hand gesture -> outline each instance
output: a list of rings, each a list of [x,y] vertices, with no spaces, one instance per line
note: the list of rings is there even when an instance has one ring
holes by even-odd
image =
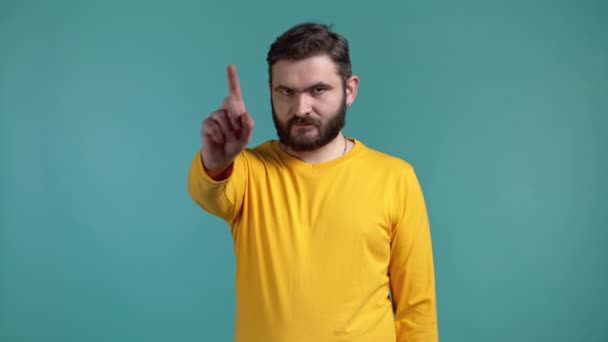
[[[229,90],[229,95],[225,98],[221,107],[217,110],[211,113],[203,122],[201,131],[202,141],[202,154],[204,165],[207,170],[219,172],[224,170],[231,165],[237,155],[245,149],[251,139],[254,123],[250,115],[246,110],[242,95],[237,71],[234,65],[228,65],[227,71]]]

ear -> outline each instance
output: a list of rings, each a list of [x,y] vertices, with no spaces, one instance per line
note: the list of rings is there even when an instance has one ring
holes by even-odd
[[[347,105],[351,106],[355,100],[356,97],[359,84],[359,77],[355,75],[353,75],[347,79],[345,85],[346,97],[346,101]]]

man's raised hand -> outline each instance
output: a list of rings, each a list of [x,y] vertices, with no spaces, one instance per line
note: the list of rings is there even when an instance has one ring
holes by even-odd
[[[244,150],[251,139],[254,123],[244,104],[237,71],[234,65],[228,65],[227,70],[229,95],[224,100],[221,107],[217,110],[211,113],[203,122],[201,130],[202,142],[202,155],[205,168],[211,175],[215,174],[219,174],[226,170],[232,163],[238,154]]]

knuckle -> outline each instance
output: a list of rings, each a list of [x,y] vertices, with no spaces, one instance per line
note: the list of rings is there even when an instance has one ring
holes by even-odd
[[[223,118],[224,111],[222,110],[213,112],[210,118],[214,121],[217,122],[221,122],[221,121]]]

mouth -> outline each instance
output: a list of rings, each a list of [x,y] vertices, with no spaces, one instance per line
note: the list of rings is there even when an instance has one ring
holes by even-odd
[[[316,125],[312,124],[294,124],[292,128],[294,132],[294,133],[299,134],[309,133],[316,132]]]
[[[302,120],[303,121],[298,121],[292,122],[292,127],[299,128],[311,128],[316,127],[316,126],[315,122],[310,121],[306,121]]]

